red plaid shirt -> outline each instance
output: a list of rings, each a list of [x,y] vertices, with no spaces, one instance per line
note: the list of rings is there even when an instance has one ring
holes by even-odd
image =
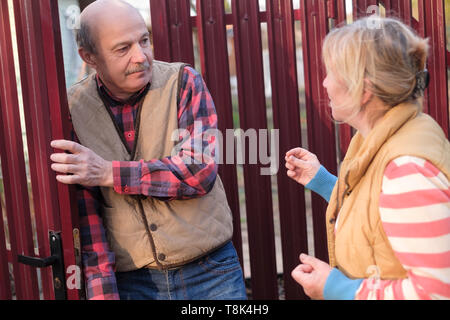
[[[214,104],[209,92],[200,74],[190,67],[185,67],[182,79],[180,97],[178,108],[178,123],[179,129],[184,129],[184,135],[188,130],[190,134],[188,138],[180,134],[180,152],[175,156],[147,161],[113,161],[114,190],[119,193],[131,195],[140,194],[166,201],[176,199],[188,199],[202,196],[208,193],[214,185],[217,173],[217,165],[214,160],[214,155],[216,140],[212,137],[205,139],[203,133],[209,129],[217,129],[217,117]],[[114,270],[115,258],[114,253],[110,250],[107,242],[100,212],[102,198],[99,187],[91,188],[78,186],[78,204],[79,208],[82,249],[82,257],[86,282],[86,293],[88,299],[119,299]],[[135,123],[139,103],[148,91],[149,85],[141,90],[126,101],[121,101],[113,97],[97,77],[98,92],[113,115],[118,129],[122,132],[129,151],[133,150],[135,134]],[[194,141],[202,141],[203,153],[198,155],[198,148],[194,148]],[[189,162],[186,158],[196,159]],[[74,133],[74,141],[78,140]]]

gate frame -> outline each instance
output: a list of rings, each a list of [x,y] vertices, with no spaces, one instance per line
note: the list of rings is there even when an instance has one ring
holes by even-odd
[[[56,182],[56,173],[51,169],[49,159],[54,150],[50,146],[50,140],[70,138],[71,122],[70,124],[66,92],[59,20],[58,2],[50,0],[31,1],[23,0],[13,0],[16,35],[19,59],[23,102],[28,145],[30,171],[39,255],[37,258],[45,258],[50,256],[49,235],[50,231],[61,232],[65,270],[72,265],[80,267],[81,253],[78,243],[78,213],[76,202],[75,186],[66,186]],[[0,73],[5,77],[0,82],[0,86],[6,89],[1,92],[1,100],[5,101],[6,118],[0,119],[4,129],[3,139],[0,143],[2,160],[2,171],[5,177],[5,185],[11,185],[15,191],[10,193],[9,188],[5,186],[5,196],[10,234],[11,250],[7,251],[2,241],[0,248],[1,256],[8,255],[8,262],[12,263],[17,299],[39,299],[40,294],[37,283],[37,272],[33,267],[18,263],[17,254],[36,258],[31,229],[31,219],[26,176],[15,74],[11,39],[8,1],[1,1],[0,45],[2,53]],[[66,286],[65,279],[54,279],[50,268],[41,268],[40,272],[42,279],[42,291],[44,299],[55,299],[54,285]],[[66,289],[66,299],[77,300],[84,296],[81,289],[76,286]],[[17,155],[14,159],[10,155]]]

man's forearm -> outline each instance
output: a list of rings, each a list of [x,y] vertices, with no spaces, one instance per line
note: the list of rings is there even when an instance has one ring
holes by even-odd
[[[214,185],[217,175],[217,165],[212,161],[207,163],[187,165],[178,157],[170,157],[159,160],[123,162],[113,161],[114,190],[118,193],[132,195],[137,194],[170,200],[176,199],[180,200],[201,197],[208,193]]]

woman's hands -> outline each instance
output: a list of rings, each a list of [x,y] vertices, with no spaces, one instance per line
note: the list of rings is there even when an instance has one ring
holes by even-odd
[[[305,186],[312,180],[319,170],[321,165],[316,155],[303,148],[294,148],[286,153],[285,161],[286,160],[287,175],[294,180],[300,184]]]
[[[301,264],[296,267],[291,273],[292,278],[303,287],[304,291],[311,299],[320,300],[324,299],[323,293],[326,282],[329,275],[332,269],[328,264],[314,257],[304,254],[300,254],[300,260]]]

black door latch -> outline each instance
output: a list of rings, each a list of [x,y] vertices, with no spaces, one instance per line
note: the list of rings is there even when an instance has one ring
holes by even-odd
[[[65,276],[63,258],[63,254],[61,236],[60,232],[49,231],[49,240],[51,253],[50,257],[43,258],[26,256],[22,255],[18,255],[18,262],[26,265],[38,268],[52,267],[55,298],[55,300],[66,300]]]

